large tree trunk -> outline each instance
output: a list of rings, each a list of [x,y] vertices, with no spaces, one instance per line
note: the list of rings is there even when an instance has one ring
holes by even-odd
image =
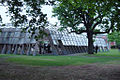
[[[88,32],[87,34],[88,40],[88,54],[94,54],[94,53],[93,50],[94,52],[93,40],[93,33],[92,32]]]

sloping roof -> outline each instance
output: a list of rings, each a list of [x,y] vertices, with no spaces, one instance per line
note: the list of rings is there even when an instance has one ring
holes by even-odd
[[[54,43],[55,44],[57,45],[58,44],[58,40],[61,40],[63,44],[63,45],[67,45],[80,46],[88,46],[88,40],[86,36],[88,35],[84,34],[79,34],[71,33],[71,34],[66,31],[61,31],[63,32],[58,31],[55,29],[49,29],[50,33]],[[97,39],[97,37],[93,40],[95,40],[94,45],[103,46],[107,46],[107,44],[103,38],[102,37],[98,37]]]
[[[1,28],[2,32],[0,34],[0,44],[23,44],[36,43],[35,39],[31,38],[29,38],[30,33],[22,33],[20,28]]]
[[[28,33],[23,33],[21,32],[21,28],[1,28],[2,32],[0,34],[0,44],[27,44],[36,43],[36,41],[34,38],[30,38],[28,37],[32,34]],[[74,33],[72,33],[70,34],[65,31],[61,32],[56,30],[57,29],[50,28],[52,29],[48,29],[52,38],[53,42],[56,46],[58,43],[59,45],[58,40],[61,40],[63,44],[63,45],[67,45],[82,46],[88,46],[88,40],[86,36],[87,35],[81,35],[83,34],[79,35],[78,35]],[[107,44],[104,39],[103,39],[100,37],[96,38],[95,39],[94,45],[103,46],[107,46]]]

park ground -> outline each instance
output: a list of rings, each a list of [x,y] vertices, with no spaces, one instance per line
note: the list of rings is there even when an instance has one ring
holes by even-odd
[[[10,55],[2,54],[0,56],[0,80],[120,80],[120,53],[119,51],[114,49],[115,50],[111,50],[108,52],[103,52],[96,54],[92,55],[84,54],[76,54],[60,56],[50,56],[52,55],[46,56],[48,55],[34,56],[16,55],[8,54]]]

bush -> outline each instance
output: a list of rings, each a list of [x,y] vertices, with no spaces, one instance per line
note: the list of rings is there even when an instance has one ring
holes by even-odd
[[[111,49],[117,49],[117,46],[113,45],[112,47],[111,45]]]

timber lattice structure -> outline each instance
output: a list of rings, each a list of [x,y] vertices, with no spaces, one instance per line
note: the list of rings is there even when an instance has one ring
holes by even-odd
[[[22,33],[21,30],[21,28],[1,28],[2,32],[0,34],[0,53],[3,54],[24,54],[28,55],[32,54],[30,55],[42,54],[46,54],[63,55],[69,54],[82,53],[86,53],[87,51],[88,41],[85,34],[79,35],[78,35],[74,33],[69,34],[67,31],[63,31],[63,32],[58,31],[54,28],[49,28],[45,30],[48,34],[48,36],[41,40],[43,41],[45,42],[41,44],[39,41],[42,41],[40,40],[38,41],[35,40],[34,37],[30,38],[29,39],[30,33],[26,32],[27,33]],[[104,39],[100,36],[96,36],[98,37],[94,38],[95,40],[94,45],[98,45],[99,47],[99,51],[108,51],[108,44],[105,39]]]

